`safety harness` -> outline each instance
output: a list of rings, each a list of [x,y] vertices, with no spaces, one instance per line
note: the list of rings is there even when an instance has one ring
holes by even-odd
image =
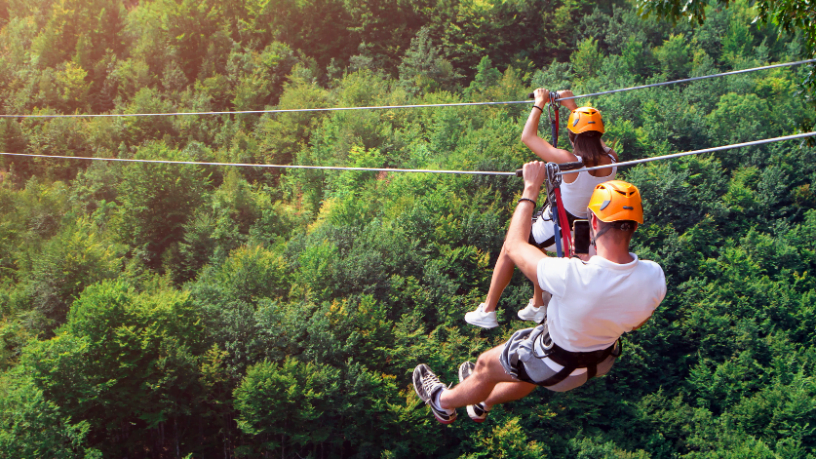
[[[619,357],[622,352],[622,342],[620,338],[613,345],[601,350],[590,352],[572,352],[564,350],[552,341],[549,333],[547,324],[543,323],[534,329],[527,339],[533,341],[532,351],[535,357],[541,359],[547,358],[563,367],[557,373],[542,381],[533,381],[526,372],[523,365],[518,365],[518,375],[521,380],[526,380],[545,387],[551,387],[563,381],[575,370],[581,368],[587,368],[587,381],[597,375],[597,366],[611,356]]]

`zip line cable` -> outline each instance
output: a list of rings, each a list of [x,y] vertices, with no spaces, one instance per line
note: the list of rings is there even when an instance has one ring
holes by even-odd
[[[816,62],[816,59],[804,60],[780,64],[771,65],[753,68],[702,76],[651,84],[643,85],[620,89],[599,92],[556,99],[558,101],[580,98],[604,95],[628,91],[690,82],[713,78],[740,74],[776,68],[801,65],[803,64]]]
[[[672,159],[687,156],[733,149],[765,144],[782,141],[799,139],[816,136],[816,131],[811,132],[779,137],[753,141],[717,147],[665,155],[661,156],[616,163],[613,165],[618,167],[627,166],[667,159]],[[558,175],[609,168],[611,165],[607,165],[588,167],[567,171],[558,172]]]
[[[384,168],[347,167],[333,166],[293,165],[258,164],[246,163],[211,162],[159,160],[112,158],[80,157],[74,156],[58,156],[46,155],[0,152],[0,155],[9,156],[43,158],[67,159],[96,161],[163,164],[242,167],[288,169],[327,170],[373,172],[395,172],[418,173],[450,174],[465,175],[514,176],[515,172],[485,171],[443,170],[408,169]]]
[[[135,117],[186,116],[221,115],[250,114],[316,112],[362,110],[374,110],[408,108],[418,108],[468,106],[526,104],[531,102],[528,100],[517,101],[425,104],[378,106],[292,109],[225,111],[193,112],[114,114],[94,114],[24,115],[0,114],[0,118],[17,118],[21,119],[36,118],[40,119],[59,118],[110,118]],[[722,73],[649,84],[568,97],[555,99],[558,101],[611,94],[616,93],[689,82],[783,67],[796,66],[808,63],[815,63],[816,59],[804,60],[758,67]]]
[[[521,169],[514,172],[492,171],[442,170],[412,169],[348,167],[330,166],[295,165],[258,164],[244,163],[210,162],[159,160],[62,156],[0,152],[4,156],[79,160],[136,163],[216,166],[292,169],[325,170],[372,172],[430,173],[435,174],[469,175],[492,176],[520,176]],[[752,146],[816,136],[816,131],[811,132],[734,144],[643,159],[616,163],[615,166],[621,167],[662,160]],[[601,166],[587,167],[579,169],[559,172],[558,175],[609,168],[610,164]]]

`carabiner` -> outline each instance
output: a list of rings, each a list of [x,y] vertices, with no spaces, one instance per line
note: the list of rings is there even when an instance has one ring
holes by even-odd
[[[557,92],[549,91],[548,117],[551,125],[552,145],[557,148],[558,135],[559,123],[559,112],[557,106]]]

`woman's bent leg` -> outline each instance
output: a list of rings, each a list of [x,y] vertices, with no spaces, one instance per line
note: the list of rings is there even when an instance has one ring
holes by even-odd
[[[532,299],[534,306],[538,308],[547,305],[544,301],[543,296],[544,291],[537,282],[533,282],[534,290],[534,295]]]
[[[499,300],[504,290],[510,282],[514,273],[515,265],[507,254],[504,245],[495,265],[487,297],[485,301],[485,306],[484,311],[487,312],[495,311]]]

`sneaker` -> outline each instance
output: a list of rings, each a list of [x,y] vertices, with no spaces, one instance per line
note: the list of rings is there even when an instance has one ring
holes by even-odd
[[[419,364],[413,372],[413,384],[416,392],[420,399],[431,408],[434,415],[439,422],[443,424],[450,424],[456,419],[457,415],[456,410],[447,410],[439,408],[435,406],[434,398],[437,392],[445,389],[445,385],[439,381],[438,377],[434,374],[428,366],[424,364]]]
[[[518,312],[518,316],[521,320],[528,321],[533,321],[537,323],[541,323],[546,316],[546,306],[539,307],[535,307],[533,299],[530,300],[527,306]]]
[[[465,321],[469,324],[488,329],[496,327],[499,325],[496,318],[496,311],[486,312],[484,310],[486,305],[482,302],[475,311],[472,311],[465,314]]]
[[[468,414],[473,421],[480,423],[485,421],[489,411],[486,409],[484,404],[481,402],[474,405],[468,405],[467,410]],[[475,366],[472,362],[466,361],[459,366],[459,381],[460,383],[470,376]]]

